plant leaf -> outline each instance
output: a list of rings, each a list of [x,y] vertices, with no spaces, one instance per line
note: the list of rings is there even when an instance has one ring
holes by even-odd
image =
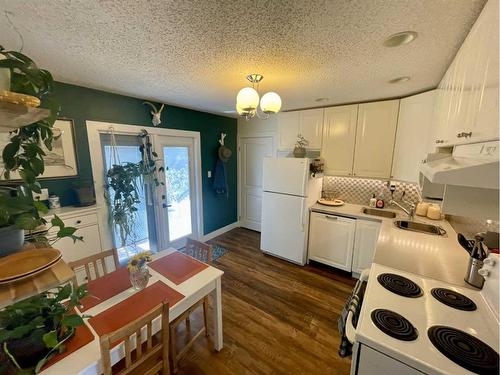
[[[56,347],[59,342],[57,337],[57,333],[56,330],[53,330],[43,335],[43,340],[47,348],[52,348]]]
[[[63,317],[62,322],[63,325],[65,326],[74,328],[83,324],[84,324],[82,317],[77,314],[70,314],[72,315],[67,315]]]

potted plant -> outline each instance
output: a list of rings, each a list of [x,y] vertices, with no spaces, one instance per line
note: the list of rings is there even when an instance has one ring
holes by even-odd
[[[298,158],[302,158],[306,156],[306,148],[305,148],[308,144],[309,142],[300,134],[298,134],[294,149],[293,151],[294,157]]]
[[[34,192],[41,193],[41,187],[37,179],[44,171],[44,159],[45,153],[41,147],[42,143],[47,149],[51,150],[54,137],[52,129],[60,109],[53,92],[53,79],[51,73],[46,70],[39,69],[33,61],[24,54],[14,51],[7,51],[0,45],[0,69],[10,69],[10,87],[12,91],[33,96],[41,100],[42,106],[49,109],[50,117],[11,131],[9,141],[2,151],[3,167],[3,176],[5,180],[9,180],[12,172],[18,172],[21,180],[16,197],[12,197],[10,193],[4,191],[0,191],[0,248],[5,252],[16,249],[22,237],[23,230],[32,230],[39,226],[47,223],[43,216],[48,210],[43,203],[35,201],[32,194]],[[52,224],[60,227],[57,237],[70,237],[75,241],[82,238],[74,235],[76,228],[66,227],[58,217]],[[5,245],[8,238],[9,245]]]
[[[142,157],[140,161],[136,163],[119,163],[116,161],[106,173],[105,196],[110,212],[110,223],[118,228],[121,246],[126,246],[129,237],[136,237],[135,226],[137,218],[138,206],[141,202],[141,192],[145,189],[146,201],[152,201],[154,194],[153,189],[165,183],[158,181],[157,172],[163,172],[164,168],[158,165],[159,160],[157,153],[153,150],[152,145],[149,140],[148,133],[143,129],[140,133],[142,144],[138,147]]]
[[[46,292],[15,303],[0,311],[0,372],[7,371],[21,373],[38,373],[41,369],[53,355],[64,351],[64,344],[74,335],[76,327],[83,325],[83,318],[74,312],[74,308],[80,304],[80,299],[87,295],[86,284],[74,289],[72,284],[68,282],[65,286],[61,286],[54,292]]]

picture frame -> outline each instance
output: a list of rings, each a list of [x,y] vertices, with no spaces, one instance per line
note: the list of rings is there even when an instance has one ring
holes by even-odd
[[[42,179],[48,179],[69,178],[78,176],[77,158],[75,143],[74,128],[74,123],[72,119],[60,118],[55,121],[53,128],[54,138],[52,150],[50,152],[43,144],[41,147],[47,155],[44,158],[45,166],[44,173],[37,178]],[[9,133],[0,133],[0,151],[9,143],[10,138]],[[14,180],[21,180],[18,172],[12,172],[9,181]],[[0,154],[0,162],[3,163],[1,159],[1,151]],[[0,178],[5,181],[2,175]]]

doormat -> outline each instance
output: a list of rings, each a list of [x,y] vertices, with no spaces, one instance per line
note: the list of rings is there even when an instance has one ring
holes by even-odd
[[[212,262],[216,260],[229,252],[229,250],[217,244],[213,244],[212,247]],[[199,256],[194,256],[194,254],[187,254],[203,262],[206,262],[206,256],[204,260],[198,257]],[[185,253],[185,248],[183,248],[179,250],[180,252]]]

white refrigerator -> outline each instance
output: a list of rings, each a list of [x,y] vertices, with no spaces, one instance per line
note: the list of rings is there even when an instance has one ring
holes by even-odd
[[[304,158],[264,158],[263,165],[263,187],[261,233],[261,250],[265,253],[284,259],[297,264],[304,265],[307,259],[307,249],[309,214],[309,209],[320,197],[322,186],[322,177],[313,178],[309,170],[310,159]]]

